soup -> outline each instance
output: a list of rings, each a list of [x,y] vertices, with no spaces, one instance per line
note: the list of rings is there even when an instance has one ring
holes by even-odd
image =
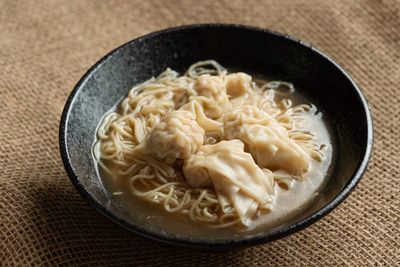
[[[111,194],[114,202],[133,216],[139,216],[148,227],[162,228],[167,232],[186,234],[195,237],[207,236],[218,238],[224,235],[239,235],[273,227],[289,219],[300,212],[316,198],[324,186],[332,157],[331,141],[321,113],[295,92],[294,86],[288,82],[258,80],[245,73],[229,73],[214,60],[194,63],[183,76],[169,68],[157,77],[134,87],[120,104],[106,115],[98,129],[94,150],[94,154],[104,185]]]

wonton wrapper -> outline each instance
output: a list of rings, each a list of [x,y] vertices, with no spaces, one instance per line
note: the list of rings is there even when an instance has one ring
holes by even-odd
[[[260,209],[267,208],[267,204],[272,201],[273,189],[273,177],[270,171],[259,168],[249,153],[244,152],[244,144],[239,140],[233,140],[229,141],[222,141],[214,145],[205,145],[195,154],[189,157],[185,162],[183,169],[186,180],[188,184],[194,187],[208,187],[213,186],[216,192],[223,211],[227,213],[235,209],[244,225],[249,225],[252,219]]]
[[[222,116],[224,112],[230,109],[232,105],[229,101],[228,95],[226,94],[226,90],[224,78],[219,76],[213,76],[206,74],[198,77],[196,81],[193,86],[194,91],[199,95],[191,97],[189,101],[196,101],[202,105],[206,116],[212,119],[216,119]]]
[[[161,121],[150,133],[146,143],[146,150],[147,150],[158,158],[168,163],[174,163],[176,159],[185,159],[197,151],[199,147],[201,147],[204,141],[204,129],[199,126],[195,119],[196,118],[194,114],[188,111],[182,110],[176,110],[178,111],[173,111],[167,114]]]
[[[246,94],[251,94],[253,93],[251,89],[252,77],[244,73],[239,72],[237,73],[230,74],[226,76],[226,92],[229,96],[230,98],[234,98],[242,96]]]
[[[290,139],[286,129],[282,126],[272,117],[254,106],[247,105],[230,111],[223,118],[224,123],[222,136],[226,139],[240,139],[245,143],[248,149],[255,159],[258,165],[263,168],[267,168],[272,170],[283,169],[287,171],[291,174],[299,177],[306,172],[309,168],[311,158],[308,153],[301,148],[297,143]]]
[[[218,132],[222,126],[222,123],[219,122],[215,120],[211,119],[206,116],[204,108],[199,102],[195,101],[191,101],[183,106],[182,106],[180,110],[189,111],[193,114],[194,114],[195,119],[197,122],[203,129],[207,134]]]

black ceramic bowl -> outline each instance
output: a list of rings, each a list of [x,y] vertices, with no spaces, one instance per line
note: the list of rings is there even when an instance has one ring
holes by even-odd
[[[69,97],[62,115],[60,127],[60,147],[62,159],[69,177],[80,194],[100,212],[118,224],[140,235],[168,243],[212,250],[224,250],[263,243],[283,237],[298,231],[317,221],[331,211],[349,195],[361,178],[366,168],[372,145],[372,122],[367,103],[358,87],[345,71],[328,57],[309,45],[290,37],[261,29],[237,25],[210,24],[185,26],[169,29],[147,35],[127,43],[116,49],[97,62],[80,80]],[[114,206],[96,173],[91,151],[96,129],[103,115],[123,97],[133,85],[140,83],[170,67],[179,71],[183,71],[194,62],[207,59],[214,59],[229,68],[292,82],[311,101],[324,111],[325,117],[332,128],[331,134],[336,141],[335,147],[336,153],[335,167],[329,182],[320,198],[307,209],[296,219],[264,232],[240,238],[234,238],[221,240],[195,239],[166,232],[161,229],[150,229],[145,223],[137,221],[135,214],[128,214]]]

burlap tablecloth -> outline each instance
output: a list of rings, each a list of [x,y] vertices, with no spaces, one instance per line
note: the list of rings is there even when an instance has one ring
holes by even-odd
[[[232,0],[214,1],[25,1],[0,0],[0,265],[11,266],[94,264],[92,265],[172,265],[177,266],[196,265],[228,266],[235,265],[258,266],[357,266],[373,265],[400,266],[400,261],[400,181],[400,133],[400,89],[400,2],[388,0],[352,1],[236,1]],[[373,156],[367,172],[359,185],[347,200],[330,214],[305,230],[279,241],[243,250],[217,254],[201,252],[165,245],[138,236],[120,228],[98,213],[81,198],[68,179],[59,156],[58,145],[58,125],[63,106],[74,85],[88,68],[107,52],[125,42],[141,35],[167,27],[200,22],[215,22],[238,23],[263,27],[290,34],[311,43],[333,57],[349,71],[364,91],[373,113],[375,136]]]

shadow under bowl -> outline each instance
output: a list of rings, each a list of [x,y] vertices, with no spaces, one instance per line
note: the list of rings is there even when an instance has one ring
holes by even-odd
[[[97,62],[80,80],[69,97],[62,115],[59,132],[61,156],[67,172],[72,182],[81,195],[100,212],[118,224],[138,234],[167,243],[211,250],[226,250],[263,243],[283,237],[298,231],[320,219],[342,202],[356,186],[365,171],[372,147],[372,122],[367,103],[359,88],[346,72],[327,56],[309,45],[288,36],[261,29],[238,25],[207,24],[183,26],[153,33],[131,41],[114,50]],[[128,214],[114,205],[97,174],[91,151],[95,137],[96,129],[105,113],[124,97],[133,86],[159,74],[168,67],[182,72],[195,62],[206,59],[214,59],[226,67],[291,82],[312,102],[324,111],[324,115],[332,126],[331,133],[336,139],[336,158],[330,180],[321,197],[295,219],[266,231],[244,237],[213,240],[209,239],[194,239],[188,236],[181,236],[158,229],[150,228],[134,214]]]

